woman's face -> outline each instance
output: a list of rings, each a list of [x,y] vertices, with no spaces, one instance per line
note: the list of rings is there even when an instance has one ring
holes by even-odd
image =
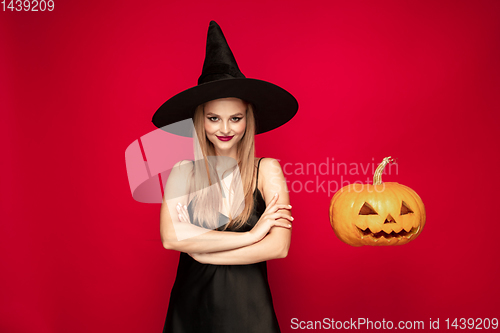
[[[223,98],[207,102],[204,107],[204,125],[207,138],[212,142],[218,155],[230,156],[236,158],[237,154],[237,144],[241,139],[245,133],[246,127],[246,105],[241,99],[235,98]]]

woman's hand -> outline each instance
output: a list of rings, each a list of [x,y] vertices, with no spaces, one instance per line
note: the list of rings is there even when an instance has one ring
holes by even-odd
[[[249,233],[254,237],[255,242],[258,242],[268,234],[272,227],[280,227],[289,228],[292,226],[289,222],[293,221],[293,217],[290,216],[284,212],[278,210],[283,209],[291,209],[291,205],[281,204],[277,204],[278,197],[278,193],[276,193],[257,223],[255,225]],[[279,218],[284,218],[290,221],[278,221]]]
[[[190,218],[189,213],[187,210],[187,206],[184,206],[179,202],[176,207],[178,214],[179,220],[182,222],[190,222]]]

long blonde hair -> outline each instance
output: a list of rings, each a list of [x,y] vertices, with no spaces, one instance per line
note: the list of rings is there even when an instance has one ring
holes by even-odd
[[[191,195],[196,193],[196,198],[193,202],[194,221],[204,227],[215,229],[221,224],[219,221],[222,204],[222,198],[221,183],[214,164],[217,159],[209,157],[216,155],[213,143],[208,140],[205,131],[204,103],[196,108],[193,119],[195,136],[193,141],[195,162],[189,185]],[[225,171],[221,178],[224,178],[225,172],[234,172],[237,166],[241,177],[233,177],[230,188],[235,194],[231,205],[227,223],[222,230],[230,229],[235,230],[241,228],[249,218],[254,208],[253,185],[256,176],[255,167],[255,142],[254,138],[256,127],[253,108],[252,104],[245,102],[246,106],[246,128],[243,136],[237,145],[237,164]],[[241,192],[244,197],[236,195]]]

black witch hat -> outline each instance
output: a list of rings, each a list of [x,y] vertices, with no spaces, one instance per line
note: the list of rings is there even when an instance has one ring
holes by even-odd
[[[191,136],[191,129],[184,126],[166,126],[186,119],[193,118],[195,109],[199,105],[212,100],[229,97],[236,97],[253,104],[256,123],[256,134],[263,133],[274,129],[288,122],[296,113],[298,109],[298,102],[289,92],[278,86],[268,82],[256,79],[246,78],[240,70],[219,25],[215,21],[211,21],[208,30],[205,59],[201,75],[198,80],[198,85],[179,93],[168,100],[155,112],[152,121],[155,126],[169,132],[183,136]]]

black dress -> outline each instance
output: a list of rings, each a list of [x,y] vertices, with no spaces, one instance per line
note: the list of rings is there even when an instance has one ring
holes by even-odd
[[[216,265],[199,263],[187,254],[181,252],[175,281],[171,293],[170,300],[163,332],[168,333],[192,333],[196,332],[211,333],[269,333],[280,332],[278,322],[274,311],[270,288],[268,283],[266,262],[244,265]],[[265,210],[266,206],[261,193],[257,186],[254,192],[254,211],[242,229],[234,230],[242,232],[251,230]],[[257,183],[260,164],[259,160],[257,170]],[[192,217],[192,211],[189,204],[188,210]]]

